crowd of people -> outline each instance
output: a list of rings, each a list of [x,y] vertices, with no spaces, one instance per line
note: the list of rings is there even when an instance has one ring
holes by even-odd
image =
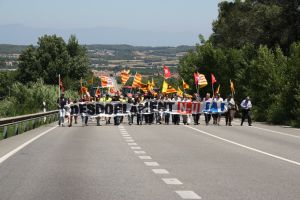
[[[157,100],[155,101],[174,102],[218,102],[216,103],[227,102],[227,111],[224,113],[226,126],[231,126],[236,112],[240,110],[234,99],[230,94],[225,100],[217,93],[213,98],[209,92],[203,99],[196,93],[191,97],[184,95],[180,97],[176,94],[159,94],[154,96],[151,93],[145,94],[138,93],[134,95],[130,94],[130,93],[125,96],[119,93],[112,96],[105,94],[101,96],[95,97],[84,95],[78,100],[66,98],[63,92],[57,101],[59,109],[59,126],[65,126],[65,119],[67,119],[67,126],[71,127],[73,123],[78,124],[78,117],[80,117],[83,125],[87,126],[90,120],[95,120],[98,127],[101,126],[101,121],[105,121],[105,125],[111,124],[111,117],[104,117],[98,116],[92,117],[82,112],[80,116],[71,114],[71,105],[75,103],[101,102],[106,103],[115,102],[128,103],[134,105],[143,105],[146,101]],[[127,120],[129,125],[135,124],[139,125],[146,124],[170,124],[179,125],[181,121],[185,125],[193,124],[199,126],[201,113],[191,114],[170,113],[167,107],[165,110],[156,110],[155,112],[147,113],[139,112],[141,113],[129,113],[127,116]],[[250,112],[252,105],[249,97],[247,97],[241,102],[240,106],[242,115],[241,123],[241,127],[246,119],[247,119],[249,127],[252,123]],[[205,125],[209,125],[212,117],[212,125],[220,125],[221,117],[222,113],[216,113],[204,112]],[[124,122],[124,116],[114,116],[113,120],[114,126]]]

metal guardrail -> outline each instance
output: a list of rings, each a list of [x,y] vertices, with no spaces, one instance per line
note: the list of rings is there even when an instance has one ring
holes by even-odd
[[[58,110],[54,110],[54,111],[45,112],[33,114],[19,116],[15,117],[0,119],[0,133],[3,132],[0,136],[0,140],[5,139],[12,136],[17,135],[23,132],[34,129],[42,125],[51,123],[58,120]]]

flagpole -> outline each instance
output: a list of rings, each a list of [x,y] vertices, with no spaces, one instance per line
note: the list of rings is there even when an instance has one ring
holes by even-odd
[[[212,95],[214,98],[214,88],[212,83]]]
[[[58,97],[59,99],[61,95],[60,92],[60,86],[61,80],[60,79],[60,75],[59,73],[59,78],[58,91]]]

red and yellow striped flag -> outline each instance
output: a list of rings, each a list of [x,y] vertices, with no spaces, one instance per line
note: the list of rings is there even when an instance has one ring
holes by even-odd
[[[170,85],[165,81],[163,83],[162,89],[162,93],[166,93],[167,94],[171,93],[175,93],[178,91]]]
[[[101,86],[103,87],[107,87],[108,85],[108,77],[104,75],[102,75],[100,76],[101,82]]]
[[[132,86],[134,88],[140,88],[142,84],[142,75],[137,73],[136,74],[134,78],[134,80]]]
[[[204,75],[205,74],[198,74],[198,84],[200,88],[202,88],[206,86],[208,85],[206,84],[208,84],[206,79]]]
[[[130,73],[129,75],[130,71],[131,70],[123,70],[121,73],[121,80],[123,85],[125,85],[129,78],[130,78]]]

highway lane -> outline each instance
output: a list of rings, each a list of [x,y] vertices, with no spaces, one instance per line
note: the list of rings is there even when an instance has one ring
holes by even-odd
[[[142,130],[144,128],[134,126],[126,127],[140,145],[155,159],[171,173],[177,176],[183,183],[205,199],[292,199],[299,199],[300,195],[299,185],[300,181],[300,167],[296,165],[240,147],[206,135],[182,126],[148,126],[149,128]],[[209,126],[202,125],[198,126],[192,126],[200,130],[204,130],[210,133],[234,140],[250,146],[259,147],[266,146],[265,151],[270,151],[270,153],[280,153],[281,156],[286,156],[299,162],[300,146],[300,141],[288,138],[278,138],[278,135],[267,135],[270,133],[254,133],[258,130],[250,127],[239,127]],[[278,145],[276,151],[272,150],[279,144],[282,139],[284,145]],[[250,139],[249,134],[255,134],[255,139]],[[260,145],[254,145],[259,139],[261,137]],[[266,135],[271,138],[269,141],[265,139]],[[292,143],[290,148],[287,143]]]
[[[292,199],[300,199],[300,166],[229,143],[216,137],[222,138],[275,155],[295,161],[300,163],[300,139],[286,135],[268,131],[263,129],[299,136],[298,129],[289,129],[258,124],[261,129],[245,126],[241,127],[237,125],[232,127],[218,126],[206,126],[201,120],[201,126],[190,125],[191,128],[181,125],[145,125],[141,126],[124,124],[120,126],[108,126],[96,127],[94,123],[86,127],[76,126],[71,128],[59,127],[43,136],[12,156],[0,165],[0,199],[116,199],[200,199],[246,199]],[[216,138],[203,133],[214,134]],[[0,141],[0,148],[5,145]]]
[[[81,199],[86,200],[105,199],[109,200],[134,199],[138,200],[143,199],[179,199],[177,195],[169,190],[169,188],[153,175],[152,171],[144,165],[129,147],[122,137],[117,126],[105,126],[101,127],[91,126],[86,127],[57,128],[26,147],[4,162],[0,166],[0,200],[40,200]]]

